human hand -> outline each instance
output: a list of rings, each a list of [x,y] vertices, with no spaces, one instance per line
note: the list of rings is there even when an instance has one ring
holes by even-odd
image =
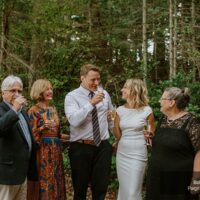
[[[44,129],[47,130],[54,130],[55,126],[55,121],[53,120],[45,120],[44,125]]]
[[[118,145],[118,141],[115,141],[112,145],[112,150],[113,154],[116,154]]]
[[[61,134],[61,135],[60,139],[62,143],[68,143],[70,138],[71,137],[67,134]]]
[[[191,183],[189,187],[190,193],[193,195],[200,194],[200,172],[194,172],[193,177],[191,181]]]
[[[100,102],[103,101],[103,100],[105,96],[104,92],[98,92],[98,93],[94,95],[94,96],[90,101],[90,103],[94,106]]]
[[[152,141],[153,133],[152,133],[149,125],[147,125],[149,124],[145,125],[143,130],[145,141],[146,139],[146,145],[148,146],[152,146]]]
[[[153,133],[145,129],[143,131],[145,139],[152,139],[153,137]]]
[[[19,111],[23,106],[27,105],[27,101],[25,97],[21,95],[18,95],[12,102],[13,108],[17,111]]]

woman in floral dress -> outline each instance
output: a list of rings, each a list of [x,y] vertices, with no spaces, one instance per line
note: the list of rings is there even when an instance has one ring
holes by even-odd
[[[38,145],[37,155],[38,159],[39,182],[37,185],[32,183],[29,184],[28,195],[28,200],[32,199],[37,200],[66,200],[66,193],[65,186],[63,162],[62,155],[61,142],[60,125],[58,115],[55,107],[49,106],[49,102],[53,99],[53,91],[51,83],[45,79],[40,79],[35,81],[31,89],[30,95],[32,99],[36,101],[37,103],[31,107],[28,111],[32,128],[32,130],[35,140]],[[64,137],[64,135],[61,136]]]

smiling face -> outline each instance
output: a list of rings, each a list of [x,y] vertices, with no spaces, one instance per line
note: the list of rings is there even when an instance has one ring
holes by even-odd
[[[53,98],[53,91],[52,86],[48,85],[50,86],[46,87],[47,88],[43,91],[42,95],[43,99],[43,101],[48,102],[52,100]]]
[[[22,94],[22,90],[23,90],[22,86],[17,82],[16,82],[12,85],[14,86],[12,86],[6,90],[2,91],[2,96],[4,100],[12,105],[12,103],[14,100],[15,99]]]
[[[85,75],[83,75],[81,76],[82,86],[87,89],[91,91],[96,91],[97,89],[97,87],[100,83],[100,73],[96,71],[91,70]]]

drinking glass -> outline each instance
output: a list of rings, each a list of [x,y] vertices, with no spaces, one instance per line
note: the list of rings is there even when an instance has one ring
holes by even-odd
[[[145,125],[144,126],[144,131],[146,131],[147,132],[147,136],[149,137],[149,136],[151,132],[151,126],[147,120],[147,124]],[[148,146],[152,146],[152,142],[151,139],[152,138],[147,138],[146,141],[146,145]]]
[[[50,120],[51,122],[51,128],[49,129],[54,130],[55,126],[55,109],[52,107],[48,107],[47,110],[47,120]]]
[[[97,92],[103,93],[104,89],[102,84],[99,84],[97,88]],[[103,100],[102,101],[102,105],[104,105]]]
[[[116,112],[117,106],[115,105],[113,105],[113,107],[111,111],[111,120],[114,121],[116,116]]]

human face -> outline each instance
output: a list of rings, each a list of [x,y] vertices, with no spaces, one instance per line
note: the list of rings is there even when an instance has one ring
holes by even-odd
[[[22,94],[22,91],[23,89],[19,83],[15,82],[13,86],[6,90],[2,91],[2,95],[3,99],[4,100],[10,104],[12,105],[14,100],[19,96],[23,95]]]
[[[122,95],[122,99],[127,100],[129,98],[130,94],[130,90],[125,83],[122,89],[121,88]]]
[[[91,91],[96,91],[97,89],[97,87],[100,83],[100,73],[92,70],[88,72],[85,76],[81,76],[82,86],[87,89]]]
[[[173,107],[175,105],[175,101],[169,98],[169,96],[168,92],[165,91],[161,97],[159,101],[160,105],[161,106],[160,111],[165,114],[169,112],[170,112],[170,111]]]
[[[48,102],[53,99],[53,90],[51,86],[50,86],[46,88],[42,94],[43,96],[43,100],[46,102]]]

